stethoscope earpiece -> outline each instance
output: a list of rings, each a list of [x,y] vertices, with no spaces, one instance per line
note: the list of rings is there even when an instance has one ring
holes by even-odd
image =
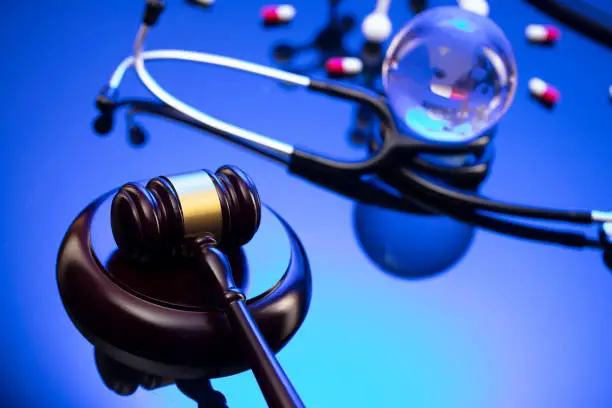
[[[136,147],[140,147],[147,143],[148,138],[147,133],[142,126],[139,125],[134,119],[134,114],[135,112],[132,108],[126,115],[126,121],[128,125],[128,139],[131,145]]]
[[[92,126],[94,130],[98,135],[103,136],[108,135],[112,131],[113,127],[113,119],[112,115],[100,115],[94,119]]]
[[[108,85],[103,87],[96,97],[95,102],[95,106],[99,113],[98,117],[94,120],[93,125],[94,131],[99,135],[106,135],[112,131],[114,123],[114,115],[117,105],[118,91]]]
[[[150,27],[155,25],[165,7],[165,2],[161,0],[146,0],[146,6],[145,11],[143,15],[143,24],[144,24]]]
[[[145,130],[140,126],[136,124],[130,124],[128,131],[129,140],[132,145],[138,147],[143,146],[147,142],[148,138]]]

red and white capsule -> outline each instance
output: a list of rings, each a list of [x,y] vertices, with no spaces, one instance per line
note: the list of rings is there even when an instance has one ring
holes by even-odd
[[[342,76],[351,76],[356,75],[362,72],[363,68],[363,62],[359,58],[351,57],[334,57],[327,60],[325,64],[325,68],[328,74]]]
[[[558,102],[561,97],[561,93],[553,86],[538,78],[533,78],[528,81],[528,86],[530,93],[544,102],[550,104],[554,104]]]
[[[525,30],[525,34],[528,40],[535,43],[551,43],[555,42],[559,40],[561,36],[561,32],[557,27],[549,25],[540,25],[532,24],[527,26]]]
[[[460,100],[462,101],[467,99],[468,93],[462,90],[454,88],[448,85],[438,84],[431,84],[430,87],[431,92],[441,97],[452,100]]]
[[[291,5],[286,4],[284,5],[270,5],[266,6],[261,9],[261,17],[265,23],[270,24],[282,24],[291,22],[294,18],[296,14],[296,9]]]

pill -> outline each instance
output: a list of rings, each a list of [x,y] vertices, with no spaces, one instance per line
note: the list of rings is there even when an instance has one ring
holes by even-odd
[[[545,102],[549,104],[553,104],[559,101],[561,97],[560,92],[553,86],[538,78],[533,78],[529,80],[528,85],[529,91],[535,96]]]
[[[456,89],[448,85],[438,84],[431,84],[430,87],[431,92],[439,96],[443,97],[447,99],[456,100],[463,100],[467,99],[467,93],[460,89]]]
[[[525,34],[528,40],[532,42],[539,43],[551,43],[559,40],[561,35],[560,30],[556,27],[549,25],[540,25],[532,24],[527,26],[525,30]]]
[[[356,75],[362,72],[363,66],[363,62],[359,58],[351,57],[332,57],[326,61],[325,66],[326,71],[330,74],[335,75]]]
[[[287,23],[293,20],[296,14],[296,9],[291,5],[284,4],[286,5],[270,5],[266,6],[261,9],[261,16],[264,22],[268,24],[276,24]]]

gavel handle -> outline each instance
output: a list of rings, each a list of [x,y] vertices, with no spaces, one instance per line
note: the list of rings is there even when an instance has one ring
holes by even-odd
[[[249,312],[243,299],[230,303],[226,310],[226,314],[235,333],[240,339],[247,354],[254,374],[267,403],[270,408],[304,408],[304,405],[286,374],[266,342]]]
[[[236,286],[233,280],[231,267],[227,258],[220,250],[214,247],[214,243],[205,238],[195,240],[198,257],[202,263],[210,272],[219,300],[219,305],[222,311],[226,314],[234,333],[239,339],[248,357],[250,365],[269,408],[305,408],[296,391],[265,340],[247,308],[244,295]]]

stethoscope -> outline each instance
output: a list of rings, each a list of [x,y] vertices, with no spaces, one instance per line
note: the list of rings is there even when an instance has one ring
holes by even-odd
[[[490,213],[523,218],[587,225],[600,223],[600,234],[611,230],[612,212],[595,210],[574,211],[533,207],[494,200],[476,193],[452,187],[432,180],[446,178],[467,180],[483,175],[478,165],[464,168],[448,168],[433,166],[418,157],[424,153],[446,156],[465,154],[481,154],[492,138],[491,131],[466,142],[434,142],[402,133],[384,96],[355,86],[348,87],[336,82],[316,79],[224,56],[181,50],[166,50],[144,51],[144,42],[151,28],[156,22],[163,8],[163,2],[149,1],[134,43],[134,55],[123,60],[116,69],[97,100],[102,119],[107,118],[120,106],[131,106],[132,111],[152,114],[187,124],[209,132],[286,166],[290,173],[343,195],[365,203],[403,211],[412,211],[415,205],[423,210],[448,215],[461,220],[490,228],[509,223],[503,219],[485,213]],[[368,159],[353,162],[342,161],[320,155],[218,120],[177,99],[162,88],[148,72],[145,61],[180,60],[221,66],[255,74],[337,98],[356,102],[370,106],[381,122],[381,144]],[[125,72],[132,65],[143,85],[162,103],[147,101],[116,101],[117,91]],[[562,231],[551,231],[552,235],[569,236],[573,246],[586,246],[588,240],[581,234]],[[537,228],[516,223],[514,228],[526,237]]]

